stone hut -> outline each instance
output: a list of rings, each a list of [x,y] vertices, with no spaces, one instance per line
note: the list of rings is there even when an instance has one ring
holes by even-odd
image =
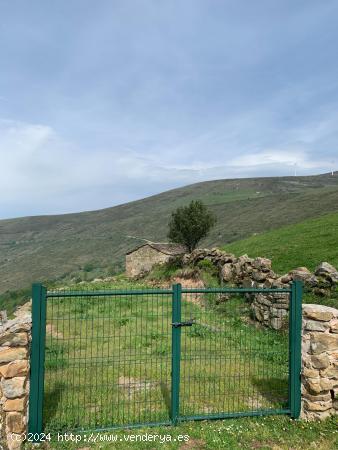
[[[126,254],[126,276],[133,277],[139,276],[150,271],[155,264],[159,264],[167,262],[172,258],[186,253],[186,248],[179,244],[146,242],[147,243],[140,246]]]

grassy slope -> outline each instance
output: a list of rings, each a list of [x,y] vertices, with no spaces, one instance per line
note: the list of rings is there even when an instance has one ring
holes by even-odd
[[[128,238],[131,235],[161,241],[166,239],[168,218],[173,209],[194,199],[202,199],[218,216],[218,223],[207,240],[202,245],[221,245],[288,224],[292,224],[336,210],[338,211],[338,176],[321,175],[309,177],[288,177],[222,180],[200,183],[167,192],[138,201],[103,210],[73,214],[53,216],[30,217],[0,221],[0,294],[9,289],[26,288],[32,281],[54,279],[71,272],[75,273],[89,263],[105,271],[108,266],[115,267],[123,262],[125,252],[136,246],[140,241]]]
[[[297,224],[283,227],[227,245],[225,249],[238,255],[246,253],[250,256],[254,257],[259,256],[264,256],[272,259],[273,263],[273,268],[280,273],[284,273],[296,267],[305,266],[312,270],[322,261],[328,261],[338,268],[338,213],[333,213],[314,219],[307,220]]]

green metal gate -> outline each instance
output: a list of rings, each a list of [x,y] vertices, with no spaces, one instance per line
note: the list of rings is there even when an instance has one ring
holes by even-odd
[[[170,289],[113,290],[80,291],[62,290],[48,291],[40,284],[33,284],[32,314],[33,318],[31,356],[31,381],[29,411],[29,431],[37,435],[43,431],[98,430],[145,425],[176,424],[185,420],[219,419],[229,417],[281,414],[288,414],[295,418],[299,417],[300,408],[301,332],[301,307],[302,285],[297,280],[287,289],[207,288],[184,288],[178,283]],[[277,295],[281,302],[290,301],[289,317],[278,316],[279,308],[275,308],[276,319],[281,321],[277,331],[258,326],[251,318],[251,297],[259,294],[267,299]]]

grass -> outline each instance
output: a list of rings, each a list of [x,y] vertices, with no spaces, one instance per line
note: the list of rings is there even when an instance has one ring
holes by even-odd
[[[285,225],[297,223],[338,209],[338,176],[321,175],[307,177],[283,177],[209,181],[165,192],[151,197],[115,207],[97,211],[55,216],[28,217],[0,221],[0,294],[10,290],[25,288],[35,281],[63,279],[65,283],[73,279],[89,281],[101,275],[113,275],[123,270],[125,253],[142,242],[129,236],[157,241],[166,241],[167,226],[171,211],[195,198],[205,202],[217,216],[218,222],[208,238],[201,245],[212,246],[222,245]]]
[[[191,422],[181,423],[176,428],[162,427],[145,427],[135,430],[120,430],[109,433],[100,433],[101,442],[94,444],[88,442],[89,437],[80,443],[57,442],[56,435],[52,435],[52,446],[46,448],[70,450],[82,448],[92,448],[105,450],[116,449],[126,450],[132,449],[152,449],[159,448],[167,450],[188,450],[192,449],[201,450],[205,449],[220,450],[228,449],[235,450],[249,449],[270,450],[302,450],[307,449],[332,450],[338,448],[338,435],[336,419],[332,418],[323,422],[305,422],[292,420],[285,416],[231,419],[212,421]],[[141,442],[141,436],[145,439],[146,435],[157,435],[157,442]],[[178,442],[178,436],[188,436],[190,441],[182,443]],[[112,439],[112,435],[117,442],[104,443],[104,439]],[[128,439],[132,436],[137,442],[132,442]],[[162,443],[158,443],[161,436]]]
[[[47,430],[93,429],[98,427],[155,422],[168,422],[170,414],[171,370],[171,296],[166,294],[137,296],[52,298],[48,299],[45,377],[45,426]],[[257,327],[250,322],[250,307],[244,298],[233,296],[225,302],[220,301],[217,295],[184,294],[182,300],[182,320],[194,318],[195,324],[191,327],[182,328],[181,353],[181,377],[180,392],[182,416],[201,415],[207,417],[212,414],[288,408],[288,343],[286,334]]]
[[[309,270],[313,271],[318,264],[323,261],[328,261],[338,268],[338,212],[332,214],[328,214],[318,218],[309,220],[293,225],[287,226],[239,241],[225,246],[224,249],[239,255],[246,253],[251,257],[262,256],[272,259],[273,269],[277,272],[283,274],[296,267],[306,266]]]

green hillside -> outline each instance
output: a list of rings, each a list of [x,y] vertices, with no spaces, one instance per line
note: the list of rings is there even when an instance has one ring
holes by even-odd
[[[201,199],[212,209],[218,218],[218,222],[211,234],[201,245],[208,246],[219,246],[286,225],[296,223],[334,211],[338,211],[338,173],[304,177],[286,177],[219,180],[200,183],[169,191],[141,200],[102,210],[64,215],[28,217],[0,221],[0,292],[28,287],[32,281],[57,279],[66,274],[73,278],[82,277],[89,279],[101,274],[116,272],[123,269],[124,254],[142,241],[127,236],[134,236],[159,241],[166,240],[168,219],[173,209],[188,202],[192,199]]]
[[[338,213],[331,213],[315,219],[310,219],[294,225],[287,226],[242,240],[235,242],[224,247],[228,251],[241,255],[245,253],[253,257],[260,256],[264,256],[272,259],[274,270],[279,273],[284,273],[293,268],[304,266],[312,270],[322,261],[327,261],[338,268]]]

